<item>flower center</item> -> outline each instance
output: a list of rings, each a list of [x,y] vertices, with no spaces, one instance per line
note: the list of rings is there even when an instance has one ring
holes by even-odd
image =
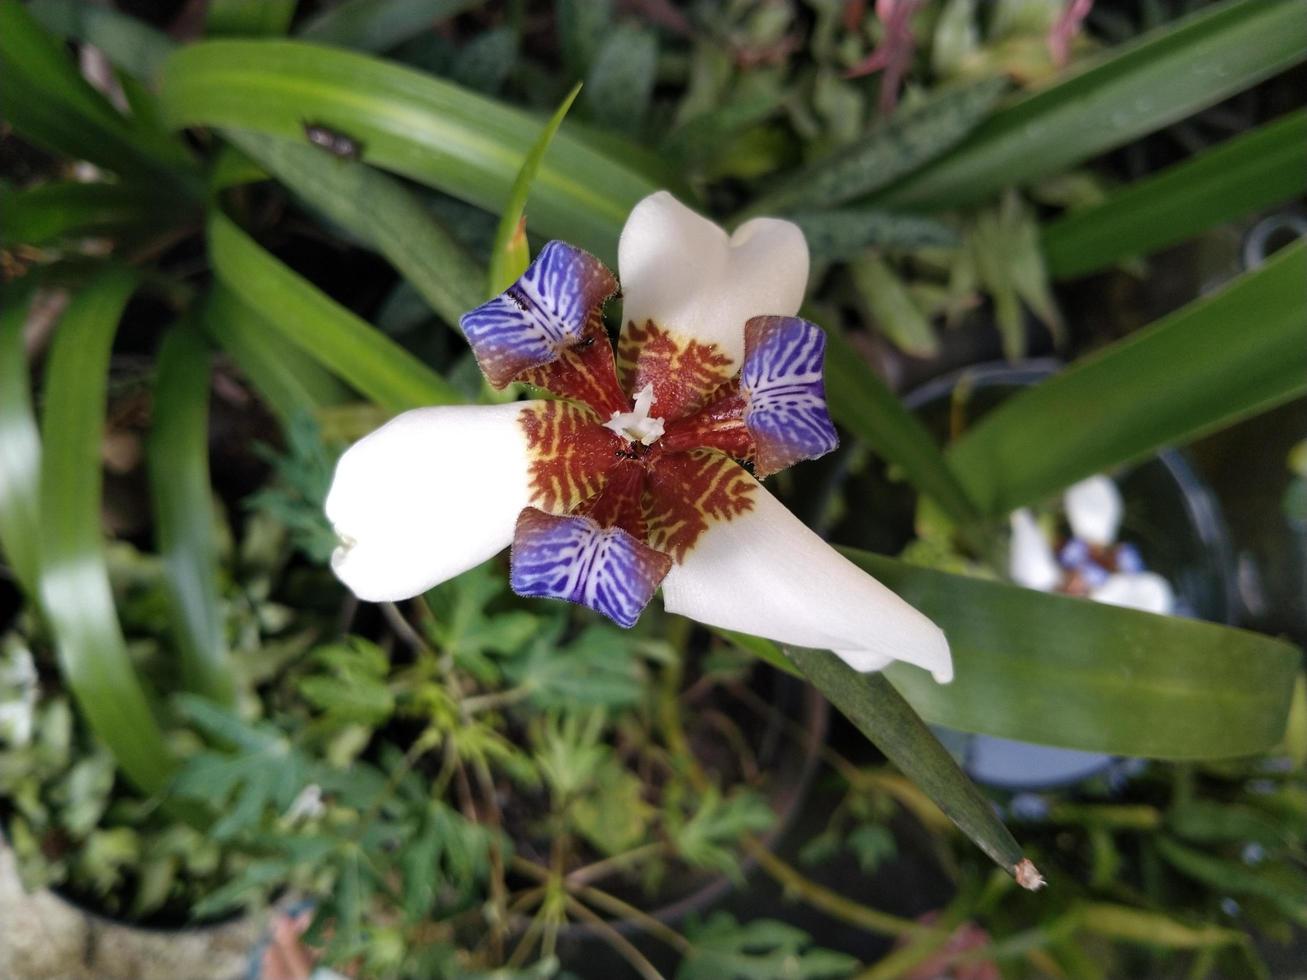
[[[638,443],[644,446],[652,446],[664,433],[664,418],[650,418],[649,413],[654,398],[653,385],[648,383],[635,396],[633,410],[625,412],[613,412],[609,420],[602,425],[623,438],[629,443]]]

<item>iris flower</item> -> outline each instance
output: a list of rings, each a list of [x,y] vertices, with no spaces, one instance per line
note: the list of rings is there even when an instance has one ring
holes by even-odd
[[[930,621],[833,549],[787,510],[758,480],[836,448],[837,436],[826,410],[823,380],[825,334],[796,315],[805,291],[809,261],[805,238],[794,223],[770,218],[751,219],[731,235],[661,191],[639,202],[626,223],[619,245],[623,323],[615,352],[602,320],[603,307],[619,290],[616,278],[596,257],[563,242],[550,241],[516,283],[460,320],[484,376],[497,388],[520,381],[555,397],[493,405],[434,407],[405,412],[355,444],[340,459],[325,508],[340,540],[331,564],[342,581],[363,600],[395,601],[416,595],[512,547],[510,583],[518,595],[572,600],[629,628],[661,585],[665,609],[705,623],[794,645],[832,650],[858,670],[880,669],[896,658],[923,666],[944,682],[953,674],[947,640]]]

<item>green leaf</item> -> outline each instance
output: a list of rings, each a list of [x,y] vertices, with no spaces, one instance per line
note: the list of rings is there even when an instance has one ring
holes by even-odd
[[[1151,911],[1107,903],[1087,903],[1077,907],[1076,916],[1080,928],[1087,932],[1114,940],[1173,949],[1199,949],[1214,946],[1247,943],[1248,937],[1238,930],[1209,925],[1187,925],[1170,916]]]
[[[205,35],[235,35],[272,36],[285,34],[295,11],[296,0],[208,0]]]
[[[231,290],[216,281],[201,308],[202,321],[206,330],[219,346],[223,348],[285,425],[298,416],[311,414],[320,407],[339,404],[349,397],[348,389],[339,381],[271,325],[263,315],[247,305]]]
[[[639,663],[639,637],[598,622],[589,626],[571,643],[560,648],[558,630],[540,633],[524,655],[505,662],[504,671],[513,685],[529,691],[529,700],[536,708],[566,710],[579,707],[628,707],[638,702],[645,687],[645,679]]]
[[[24,137],[53,152],[98,163],[123,177],[141,176],[191,195],[199,193],[196,175],[182,172],[189,166],[181,144],[169,139],[166,143],[137,122],[118,113],[105,98],[85,81],[64,51],[17,0],[0,0],[0,72],[5,82],[0,88],[0,115]]]
[[[582,77],[586,74],[604,38],[609,33],[613,12],[613,0],[559,0],[556,15],[557,30],[561,52],[571,76]]]
[[[608,33],[600,43],[586,78],[585,103],[594,122],[600,127],[629,135],[638,135],[650,104],[657,71],[658,49],[657,37],[652,32],[633,26],[620,26]]]
[[[910,705],[882,673],[859,673],[832,652],[789,647],[785,650],[812,684],[942,810],[966,835],[1003,869],[1015,876],[1023,858],[1020,848],[993,809]],[[961,655],[954,646],[955,668],[962,671]],[[952,687],[923,682],[946,690]]]
[[[849,955],[820,948],[809,948],[811,936],[792,925],[777,920],[759,919],[743,924],[738,923],[729,912],[718,910],[705,922],[692,927],[687,933],[694,949],[683,960],[676,973],[677,980],[811,980],[852,976],[858,965],[857,960]]]
[[[115,610],[107,572],[100,520],[101,473],[100,450],[104,427],[109,354],[117,324],[137,279],[125,271],[111,270],[100,275],[68,305],[54,340],[43,389],[40,550],[40,601],[54,637],[63,678],[96,736],[106,744],[127,776],[145,793],[159,792],[169,775],[173,762],[127,651]]]
[[[963,140],[991,111],[1007,87],[1003,79],[992,79],[946,90],[914,106],[904,108],[879,124],[866,136],[809,165],[750,206],[745,213],[753,215],[797,208],[823,208],[838,205],[882,188],[900,177],[913,172]]]
[[[148,466],[158,550],[165,563],[164,587],[168,598],[172,631],[180,656],[184,688],[226,706],[235,702],[232,666],[228,655],[217,577],[218,559],[208,461],[209,350],[195,327],[185,323],[169,331],[157,360]]]
[[[1249,895],[1266,900],[1300,928],[1307,928],[1307,881],[1297,869],[1287,865],[1283,867],[1284,876],[1275,875],[1276,868],[1253,869],[1238,862],[1215,857],[1188,847],[1163,836],[1156,839],[1157,849],[1165,861],[1182,874],[1207,886],[1222,895]]]
[[[103,235],[119,238],[163,228],[186,218],[187,199],[170,200],[158,187],[143,184],[66,182],[57,181],[20,189],[0,188],[0,244],[46,245],[67,239]]]
[[[1207,7],[1173,24],[1167,24],[1123,46],[1105,51],[1099,59],[1052,85],[1024,95],[983,123],[958,148],[875,197],[875,203],[899,207],[941,209],[978,202],[1007,186],[1050,175],[1182,119],[1301,61],[1307,54],[1307,23],[1298,0],[1233,0]]]
[[[394,698],[385,682],[390,663],[384,652],[374,644],[359,637],[348,637],[345,642],[321,648],[314,652],[314,664],[326,669],[301,679],[297,685],[299,691],[312,704],[327,714],[335,723],[357,723],[376,728],[389,718],[394,708]]]
[[[1211,227],[1292,199],[1307,190],[1307,160],[1303,157],[1307,139],[1307,111],[1299,109],[1113,193],[1099,205],[1070,213],[1045,228],[1042,242],[1050,272],[1056,278],[1071,278],[1100,270],[1128,257],[1145,255],[1184,240]]]
[[[252,132],[228,131],[223,135],[308,203],[385,256],[446,323],[457,325],[460,315],[482,302],[479,285],[485,278],[482,269],[444,229],[417,198],[396,179],[356,161],[338,159],[302,141],[293,142]]]
[[[809,211],[788,213],[786,217],[802,228],[813,260],[849,260],[869,247],[912,250],[928,247],[957,247],[961,239],[954,228],[934,219],[867,208],[845,208],[828,211]]]
[[[938,685],[919,669],[901,665],[890,667],[887,674],[927,721],[962,730],[1087,751],[1151,758],[1196,759],[1250,755],[1274,748],[1283,734],[1299,651],[1285,642],[1257,634],[1194,620],[1160,616],[929,569],[851,549],[842,549],[847,556],[937,623],[948,634],[957,675],[950,685]]]
[[[860,301],[879,329],[893,344],[905,353],[915,357],[933,357],[938,351],[938,341],[927,317],[917,306],[903,281],[878,254],[869,251],[849,262],[849,270]]]
[[[967,523],[977,515],[976,509],[929,432],[919,420],[909,412],[850,344],[838,335],[828,333],[825,372],[826,393],[832,417],[884,458],[902,468],[908,480],[921,492],[929,496],[959,523]]]
[[[293,139],[301,138],[304,119],[321,122],[363,143],[366,161],[423,182],[497,214],[502,213],[519,167],[543,127],[525,113],[414,70],[366,56],[297,42],[267,41],[220,41],[191,45],[175,53],[165,66],[161,99],[166,118],[175,126],[205,125],[249,129]],[[644,178],[581,143],[563,129],[537,176],[530,205],[533,223],[543,235],[571,241],[612,263],[622,223],[635,202],[657,188]]]
[[[454,404],[463,400],[447,382],[370,325],[338,304],[265,251],[219,211],[212,212],[208,227],[210,254],[218,278],[247,304],[263,311],[268,324],[293,344],[388,411],[396,412],[429,405]]]
[[[0,306],[0,546],[20,585],[30,598],[35,599],[38,593],[41,514],[40,491],[41,445],[32,408],[27,360],[24,342],[24,331],[32,298],[30,294],[17,296],[7,291]]]
[[[764,799],[752,790],[740,787],[724,798],[715,786],[709,786],[699,801],[699,806],[687,821],[668,827],[678,856],[690,864],[715,870],[736,878],[741,878],[737,843],[743,835],[768,830],[775,821],[775,813]]]
[[[312,17],[297,32],[297,36],[306,41],[380,53],[392,48],[416,34],[430,29],[437,22],[448,19],[477,5],[481,0],[343,0]]]
[[[77,0],[33,0],[27,8],[31,15],[49,31],[63,38],[93,45],[102,51],[113,64],[137,79],[146,80],[152,79],[176,45],[166,34],[135,18],[108,7]]]
[[[1049,381],[1015,395],[988,415],[952,446],[948,457],[965,488],[987,514],[1001,515],[1038,500],[1088,476],[1140,459],[1167,445],[1182,444],[1307,392],[1307,344],[1302,343],[1305,304],[1302,285],[1307,279],[1307,246],[1300,242],[1281,250],[1260,269],[1247,273],[1221,292],[1201,298],[1142,331],[1082,360]]]
[[[508,202],[501,216],[491,254],[488,278],[487,296],[493,297],[506,289],[524,273],[530,261],[529,244],[527,239],[525,208],[530,190],[551,143],[581,89],[579,82],[564,99],[548,122],[524,160],[513,183]]]

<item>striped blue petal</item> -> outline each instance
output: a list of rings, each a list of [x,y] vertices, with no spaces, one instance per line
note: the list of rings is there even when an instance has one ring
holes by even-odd
[[[584,605],[627,628],[632,627],[673,564],[670,558],[617,527],[603,527],[586,516],[552,516],[538,509],[528,507],[519,515],[512,549],[510,581],[514,591],[521,596],[557,598]]]
[[[766,316],[749,319],[745,329],[745,352],[740,386],[746,400],[744,422],[755,443],[754,466],[758,477],[768,476],[801,460],[815,458],[835,449],[839,441],[827,410],[823,378],[823,367],[826,339],[820,327],[797,317]]]
[[[518,280],[501,294],[463,315],[459,322],[483,372],[494,387],[502,387],[526,371],[553,361],[563,349],[582,340],[589,322],[607,298],[616,293],[617,283],[611,272],[595,256],[563,242],[550,241]]]

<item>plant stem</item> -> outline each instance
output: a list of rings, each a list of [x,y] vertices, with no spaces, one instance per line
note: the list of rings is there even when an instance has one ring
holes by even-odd
[[[666,845],[660,841],[638,847],[624,853],[612,856],[574,870],[566,875],[566,883],[570,886],[582,886],[590,884],[646,858],[658,855],[666,851]]]
[[[592,926],[604,940],[624,958],[640,976],[648,980],[665,980],[662,974],[624,937],[599,916],[569,895],[566,899],[567,906],[572,913]]]
[[[629,904],[613,895],[590,886],[584,886],[573,890],[575,894],[585,899],[592,905],[603,908],[609,912],[637,922],[643,930],[654,936],[684,955],[688,955],[693,952],[694,946],[687,938],[658,919],[634,906]]]

